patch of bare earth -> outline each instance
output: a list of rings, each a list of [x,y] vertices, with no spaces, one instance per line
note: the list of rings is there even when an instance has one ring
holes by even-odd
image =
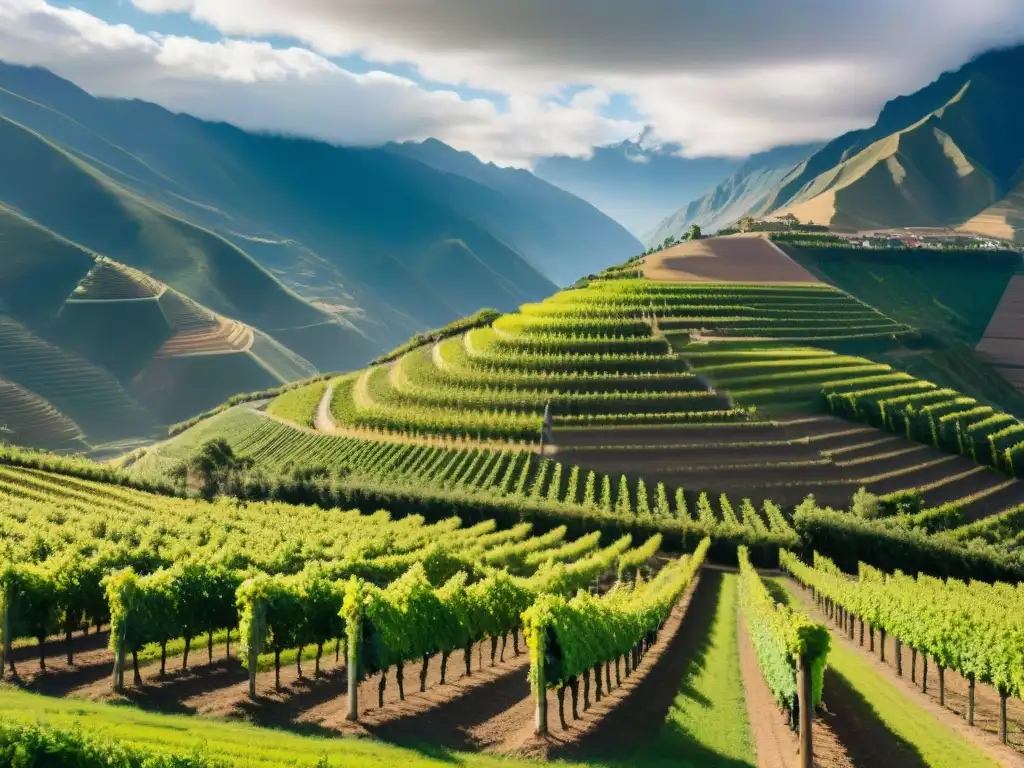
[[[749,721],[754,742],[757,768],[791,768],[796,765],[798,746],[797,738],[788,725],[786,715],[780,711],[761,673],[755,652],[750,640],[745,620],[741,612],[739,618],[739,658]]]
[[[888,636],[885,642],[886,662],[880,660],[881,642],[880,633],[875,633],[875,651],[870,650],[870,627],[865,626],[864,645],[860,644],[859,622],[855,627],[854,638],[850,639],[848,632],[843,631],[819,609],[808,592],[794,579],[787,579],[788,590],[810,614],[831,628],[833,640],[870,657],[875,668],[908,694],[909,699],[937,718],[945,727],[969,740],[1000,764],[1009,768],[1024,768],[1024,702],[1012,698],[1008,700],[1009,746],[1001,745],[996,736],[998,730],[999,696],[992,687],[979,683],[976,687],[975,728],[966,724],[968,681],[950,669],[945,672],[945,707],[938,704],[938,672],[933,662],[929,662],[927,674],[927,691],[922,690],[925,679],[923,659],[919,654],[915,668],[910,649],[904,647],[901,654],[903,675],[897,675],[895,642]],[[826,677],[824,690],[848,689],[852,695],[830,698],[836,703],[859,698],[846,681],[830,670]],[[919,758],[917,763],[905,762],[906,765],[922,765]]]
[[[809,284],[822,284],[819,280],[766,238],[758,235],[739,235],[690,241],[645,257],[643,268],[645,278],[656,281]]]
[[[371,675],[359,685],[359,723],[347,721],[347,674],[343,656],[337,660],[333,651],[324,654],[320,677],[315,676],[313,662],[303,661],[302,676],[294,663],[281,667],[281,688],[276,690],[273,670],[257,674],[257,699],[248,698],[248,674],[236,657],[224,658],[222,647],[212,663],[207,663],[205,648],[194,666],[182,670],[180,657],[168,659],[168,674],[161,679],[158,665],[143,668],[141,685],[133,682],[130,671],[126,676],[126,693],[114,694],[109,679],[110,663],[103,677],[65,691],[72,696],[104,701],[127,700],[145,709],[246,720],[257,724],[318,732],[382,736],[396,733],[393,723],[408,723],[409,736],[415,735],[415,723],[428,723],[423,714],[435,707],[443,707],[480,688],[501,687],[526,668],[529,659],[521,642],[519,655],[515,657],[512,642],[503,650],[500,641],[494,665],[490,660],[490,640],[475,646],[470,656],[471,674],[465,675],[465,652],[459,651],[449,659],[445,685],[440,684],[440,656],[431,658],[426,665],[425,690],[420,691],[422,662],[403,665],[404,697],[399,692],[395,668],[389,670],[380,707],[380,674]],[[416,742],[432,742],[430,726],[424,726]]]
[[[994,367],[1012,384],[1020,390],[1024,392],[1024,275],[1014,275],[1010,280],[983,337],[976,348],[982,357]]]

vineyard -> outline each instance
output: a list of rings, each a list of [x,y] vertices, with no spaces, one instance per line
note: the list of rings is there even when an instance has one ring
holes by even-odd
[[[711,254],[667,256],[648,268],[633,261],[508,315],[487,311],[414,339],[360,371],[328,375],[242,398],[175,428],[169,439],[107,465],[11,448],[0,452],[0,625],[5,677],[24,691],[0,689],[0,744],[74,744],[74,751],[136,749],[187,760],[201,733],[206,747],[189,765],[343,765],[355,760],[418,763],[559,760],[597,764],[747,766],[1017,766],[1024,758],[1024,601],[1024,491],[1019,481],[1024,431],[1015,417],[985,399],[906,373],[890,356],[934,343],[918,330],[821,281],[759,239],[765,262],[752,267],[750,245],[701,244]],[[102,301],[154,301],[117,271],[97,270],[79,293]],[[200,309],[165,291],[167,319],[198,338],[214,329]],[[88,724],[128,710],[104,702],[131,703],[134,726],[92,743]],[[258,334],[272,368],[301,365]],[[157,396],[160,376],[138,380]],[[184,349],[166,360],[205,359]],[[307,734],[369,738],[316,740]]]

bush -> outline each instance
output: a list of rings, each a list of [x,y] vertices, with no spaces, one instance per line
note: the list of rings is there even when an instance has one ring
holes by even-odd
[[[0,766],[14,766],[56,768],[228,768],[229,763],[197,753],[170,755],[158,754],[102,740],[72,731],[66,731],[43,725],[27,725],[11,722],[0,722]]]
[[[864,519],[851,514],[817,506],[812,495],[796,509],[794,523],[805,560],[815,551],[830,557],[842,570],[851,573],[857,572],[858,561],[886,571],[900,570],[910,574],[926,573],[941,578],[974,579],[987,582],[1006,581],[1014,583],[1024,581],[1024,559],[999,548],[979,543],[966,544],[946,536],[930,535],[919,529]]]

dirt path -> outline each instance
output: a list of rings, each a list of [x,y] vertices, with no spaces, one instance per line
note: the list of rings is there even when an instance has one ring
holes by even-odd
[[[500,641],[495,665],[490,665],[490,640],[475,646],[471,655],[471,676],[465,676],[464,654],[459,650],[449,659],[446,685],[440,685],[440,657],[435,657],[427,663],[426,692],[419,692],[421,663],[411,663],[404,666],[405,700],[400,698],[394,669],[389,670],[382,709],[378,707],[379,673],[360,683],[360,723],[347,721],[347,676],[343,657],[336,663],[333,648],[323,656],[320,678],[314,678],[312,661],[304,661],[301,679],[294,663],[281,666],[281,691],[275,690],[273,670],[257,674],[257,700],[248,699],[248,674],[234,655],[225,659],[222,647],[211,665],[203,648],[196,665],[182,671],[180,657],[168,658],[168,674],[161,680],[158,665],[142,668],[143,684],[135,685],[129,671],[124,695],[114,694],[109,683],[113,664],[108,653],[95,674],[85,681],[65,680],[63,687],[49,692],[100,701],[128,701],[139,707],[162,712],[201,715],[229,719],[242,719],[261,725],[332,734],[344,733],[423,743],[432,742],[433,722],[445,716],[429,714],[434,708],[455,713],[485,710],[500,698],[502,689],[516,689],[515,677],[524,680],[528,657],[520,638],[520,656],[514,656],[513,643],[508,642],[502,662]]]
[[[1008,768],[1024,768],[1021,723],[1024,719],[1024,703],[1011,699],[1009,703],[1012,746],[1003,746],[995,736],[998,725],[998,695],[990,687],[979,684],[976,689],[975,727],[968,726],[965,720],[967,681],[950,670],[945,674],[946,706],[940,708],[937,697],[937,673],[933,665],[929,665],[929,692],[921,693],[920,685],[923,662],[918,657],[917,684],[911,682],[910,673],[912,662],[909,650],[903,649],[903,678],[897,676],[895,662],[895,645],[890,637],[886,642],[886,663],[879,660],[880,637],[876,634],[876,652],[869,651],[869,634],[865,629],[865,646],[859,646],[859,629],[853,641],[819,610],[808,592],[792,578],[784,578],[786,587],[795,600],[812,616],[830,628],[834,642],[870,657],[873,667],[917,705],[940,721],[946,728],[969,741],[995,761]],[[837,724],[864,720],[871,715],[870,703],[865,701],[842,676],[831,668],[826,672],[825,687],[827,701],[835,708]],[[876,764],[890,766],[924,766],[917,755],[903,755],[903,762],[896,761],[892,755],[880,755],[869,750],[874,740],[862,738],[855,732],[844,737],[842,742],[850,747],[857,765],[870,764],[864,760],[880,760]]]
[[[793,768],[797,763],[798,741],[796,736],[788,726],[785,714],[781,713],[758,665],[756,653],[751,643],[745,620],[740,610],[738,614],[739,630],[739,657],[748,716],[754,741],[757,768]]]
[[[328,385],[318,405],[314,416],[313,427],[315,431],[327,433],[333,433],[336,428],[330,409],[331,404],[334,392],[334,383],[332,380]]]
[[[615,687],[613,666],[611,692],[606,691],[598,703],[592,689],[591,707],[585,710],[581,686],[579,719],[572,719],[571,696],[566,692],[566,730],[559,726],[557,692],[548,691],[550,735],[545,740],[534,736],[535,700],[523,675],[522,698],[494,717],[480,722],[469,728],[469,736],[478,747],[489,751],[548,759],[606,757],[611,753],[626,754],[653,736],[661,728],[677,693],[678,683],[695,646],[707,632],[694,624],[707,623],[714,614],[714,604],[717,594],[713,583],[700,587],[707,577],[714,583],[717,574],[708,577],[702,575],[672,611],[655,644],[648,652],[639,668]]]

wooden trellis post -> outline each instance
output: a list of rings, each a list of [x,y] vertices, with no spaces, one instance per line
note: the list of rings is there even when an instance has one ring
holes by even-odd
[[[813,711],[812,673],[810,660],[805,656],[799,656],[797,664],[797,678],[799,709],[799,768],[813,768],[813,746],[812,733]]]

